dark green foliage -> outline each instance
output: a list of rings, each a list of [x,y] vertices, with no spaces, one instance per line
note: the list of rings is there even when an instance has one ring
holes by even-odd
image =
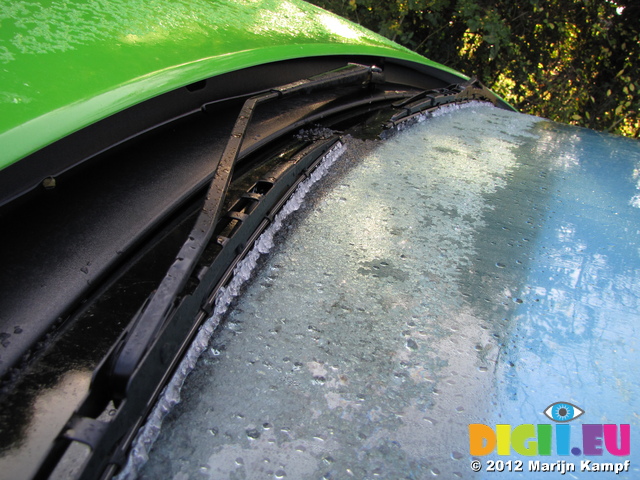
[[[520,110],[554,120],[612,132],[638,138],[640,134],[640,4],[637,0],[400,0],[381,2],[377,0],[312,0],[315,4],[355,21],[394,40],[427,57],[480,79]]]

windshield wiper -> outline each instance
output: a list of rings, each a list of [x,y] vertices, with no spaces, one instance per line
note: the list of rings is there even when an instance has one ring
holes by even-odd
[[[209,242],[221,213],[222,205],[231,180],[234,166],[238,158],[244,137],[256,107],[263,103],[291,95],[347,85],[368,83],[376,71],[375,67],[352,64],[343,68],[289,84],[249,98],[241,109],[221,158],[216,166],[206,197],[205,202],[186,241],[183,245],[160,285],[133,321],[132,326],[112,364],[111,376],[113,392],[122,397],[126,396],[127,383],[140,361],[169,316],[176,301],[185,286],[206,246]]]
[[[385,127],[391,128],[415,118],[420,115],[430,112],[444,105],[454,103],[458,104],[473,101],[480,101],[489,102],[497,106],[507,106],[502,101],[476,78],[472,78],[464,83],[451,85],[445,88],[423,91],[412,97],[398,102],[392,106],[401,110],[398,113],[392,116]]]

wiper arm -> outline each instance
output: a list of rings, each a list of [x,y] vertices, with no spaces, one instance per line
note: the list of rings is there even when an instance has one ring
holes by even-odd
[[[163,325],[170,316],[176,301],[186,285],[212,235],[221,213],[222,205],[232,177],[234,166],[238,158],[246,131],[256,107],[265,102],[299,93],[309,93],[316,90],[356,84],[368,84],[375,76],[380,75],[380,70],[375,67],[351,64],[345,67],[292,83],[249,98],[241,109],[221,158],[217,164],[202,208],[188,237],[159,286],[133,320],[131,329],[115,352],[116,356],[112,359],[110,376],[113,393],[120,398],[126,397],[129,380]]]

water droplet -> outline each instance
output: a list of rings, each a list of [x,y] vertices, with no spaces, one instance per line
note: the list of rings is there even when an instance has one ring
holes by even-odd
[[[247,429],[246,432],[247,437],[251,438],[252,439],[257,439],[259,438],[261,434],[260,433],[257,429],[253,428],[254,429]]]
[[[507,266],[504,263],[498,262],[495,264],[497,268],[504,268]]]
[[[275,472],[275,477],[278,478],[284,478],[286,476],[286,472],[284,470],[280,469]]]
[[[463,454],[457,451],[453,451],[451,455],[452,458],[456,460],[459,460],[463,458],[464,456]]]
[[[431,471],[432,475],[437,476],[440,474],[440,470],[434,467],[434,468],[431,469]]]
[[[412,350],[416,350],[418,349],[418,345],[416,341],[410,338],[411,339],[408,339],[406,343],[406,347]]]
[[[456,411],[460,412],[464,411],[464,407],[460,406],[456,408]]]
[[[217,436],[218,432],[219,431],[215,428],[211,428],[210,430],[209,428],[209,433],[213,436]]]
[[[244,461],[242,457],[239,457],[235,459],[235,463],[238,465],[243,465],[244,463]]]

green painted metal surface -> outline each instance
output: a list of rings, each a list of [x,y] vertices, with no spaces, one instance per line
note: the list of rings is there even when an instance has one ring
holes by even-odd
[[[373,55],[406,60],[436,67],[464,78],[461,74],[430,61],[360,27],[301,1],[249,0],[72,0],[63,2],[18,0],[0,3],[0,169],[69,134],[110,115],[155,96],[212,76],[269,62],[321,55]]]

